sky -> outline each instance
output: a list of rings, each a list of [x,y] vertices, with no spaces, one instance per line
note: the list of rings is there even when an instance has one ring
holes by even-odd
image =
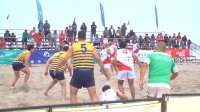
[[[51,26],[51,30],[57,29],[60,30],[64,30],[66,26],[71,25],[76,16],[76,22],[79,30],[83,22],[85,22],[89,32],[90,30],[90,26],[94,20],[98,31],[103,31],[104,29],[101,23],[101,19],[99,1],[103,5],[105,17],[105,23],[108,28],[111,24],[116,28],[124,23],[128,23],[129,20],[131,24],[127,26],[128,30],[133,29],[137,35],[143,35],[147,32],[159,32],[163,31],[169,35],[180,32],[182,36],[185,35],[195,43],[200,44],[200,37],[199,33],[200,29],[200,6],[199,8],[200,0],[40,0],[42,8],[43,14],[43,19],[48,20]],[[0,19],[0,29],[32,29],[32,27],[37,27],[38,22],[37,11],[36,0],[0,0],[0,12],[1,10]],[[155,15],[155,11],[154,7],[156,3],[158,14],[158,22],[159,30],[156,26]],[[8,13],[10,16],[10,20],[6,20]],[[11,30],[11,32],[23,32],[23,30],[19,31]],[[0,34],[4,32],[3,30],[0,30]],[[136,33],[141,31],[143,33]]]

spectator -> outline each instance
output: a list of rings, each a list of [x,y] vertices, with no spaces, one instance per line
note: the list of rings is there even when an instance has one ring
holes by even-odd
[[[73,39],[73,31],[71,26],[69,26],[69,28],[67,32],[67,36],[68,42],[72,44],[74,40]]]
[[[192,43],[190,39],[188,39],[187,44],[189,50],[190,48],[191,43]]]
[[[11,35],[11,42],[13,42],[14,42],[15,46],[16,44],[16,36],[13,32]],[[11,43],[12,45],[13,43]]]
[[[49,42],[49,46],[52,46],[51,45],[52,41],[51,43],[52,39],[52,35],[51,30],[47,36]],[[49,47],[51,48],[53,47]]]
[[[48,20],[45,20],[45,24],[43,25],[44,29],[45,41],[47,41],[47,36],[50,32],[50,23],[49,25]]]
[[[141,49],[144,49],[142,48],[143,44],[143,38],[140,34],[139,37],[138,41]]]
[[[166,45],[167,47],[168,45],[169,38],[166,33],[164,37],[164,41]]]
[[[164,40],[164,38],[161,32],[160,34],[159,32],[158,36],[159,42],[163,42]]]
[[[126,23],[125,23],[121,26],[121,30],[122,36],[125,36],[126,34],[127,26],[126,28]]]
[[[38,27],[37,27],[39,32],[43,33],[44,25],[43,27],[43,22],[41,20],[38,25]]]
[[[112,25],[111,24],[109,31],[110,37],[108,38],[113,39],[114,39],[115,33],[115,31]]]
[[[96,34],[93,45],[96,47],[100,48],[100,39],[98,35],[99,34]]]
[[[59,43],[62,43],[65,38],[65,34],[63,32],[62,30],[59,36]]]
[[[34,39],[36,35],[36,31],[34,26],[33,28],[30,32],[30,34],[29,32],[30,37],[29,41],[31,45],[34,45],[34,41],[35,43]]]
[[[155,48],[155,38],[154,34],[152,34],[150,40],[150,48],[153,49]]]
[[[93,20],[91,27],[91,43],[93,40],[93,35],[95,38],[96,34],[96,30],[97,26],[96,26],[94,21]]]
[[[131,31],[127,34],[127,38],[130,38],[128,39],[132,41],[132,43],[135,43],[133,44],[137,43],[137,37],[134,31],[133,30],[129,30]]]
[[[25,30],[22,35],[22,48],[26,48],[29,37],[30,38],[29,34],[26,29]]]
[[[67,25],[64,31],[64,32],[67,38],[68,33],[67,35],[68,28],[69,29]]]
[[[83,21],[83,25],[82,23],[80,30],[81,29],[82,32],[83,30],[86,34],[87,30],[87,27]]]
[[[175,47],[179,48],[180,47],[181,37],[180,32],[178,32],[177,39],[177,45],[176,43],[177,46]]]
[[[0,37],[0,49],[4,49],[6,45],[6,42],[3,37]]]
[[[104,85],[102,88],[102,92],[100,96],[99,97],[99,101],[116,101],[122,99],[123,100],[127,100],[128,98],[125,94],[116,89],[112,89],[109,85]]]
[[[43,37],[43,33],[41,32],[39,32],[35,34],[34,40],[36,43],[37,48],[39,48],[41,44]]]
[[[55,29],[51,36],[51,48],[53,48],[53,44],[55,49],[57,48],[56,43],[56,41],[58,37],[57,29],[56,31]]]
[[[172,37],[172,45],[173,49],[177,48],[176,42],[177,38],[176,39],[176,34],[174,33]]]
[[[172,38],[173,37],[169,36],[168,47],[171,48],[172,46]]]
[[[144,45],[144,49],[149,49],[150,38],[146,32],[143,43]]]
[[[110,34],[109,33],[109,29],[108,31],[107,27],[105,27],[105,31],[104,29],[103,34],[104,38],[109,38]]]
[[[182,42],[183,44],[182,48],[185,49],[186,48],[187,38],[185,34],[182,38]]]
[[[6,42],[10,42],[10,35],[9,30],[5,30],[7,31],[4,33],[4,39]]]
[[[75,38],[77,34],[77,25],[75,21],[74,21],[72,25],[73,35],[75,41]]]

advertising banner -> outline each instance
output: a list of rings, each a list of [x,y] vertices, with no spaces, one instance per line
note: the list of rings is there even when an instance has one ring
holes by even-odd
[[[13,60],[22,52],[25,50],[0,50],[0,64],[12,64]]]
[[[139,50],[138,53],[136,53],[138,57],[138,58],[141,62],[145,62],[144,61],[147,55],[153,53],[155,51],[151,50]]]
[[[190,57],[190,53],[189,49],[166,49],[166,53],[167,53],[173,58],[186,57]]]

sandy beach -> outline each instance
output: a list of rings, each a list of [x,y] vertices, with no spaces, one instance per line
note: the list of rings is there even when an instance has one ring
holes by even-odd
[[[49,92],[49,96],[46,96],[42,94],[50,82],[52,80],[50,76],[46,77],[44,75],[44,65],[34,65],[30,68],[31,74],[30,78],[28,82],[28,87],[27,85],[23,85],[23,81],[24,75],[22,72],[20,78],[18,81],[14,90],[10,90],[11,78],[12,78],[14,74],[12,70],[12,66],[10,65],[0,65],[1,74],[0,75],[0,108],[20,107],[29,106],[47,105],[54,104],[59,104],[61,103],[60,98],[60,85],[58,84]],[[179,70],[179,74],[178,78],[171,83],[171,93],[200,93],[200,63],[177,63]],[[96,83],[97,95],[101,95],[101,89],[104,84],[108,84],[117,89],[117,76],[114,72],[113,74],[113,79],[115,79],[111,82],[107,81],[104,75],[99,72],[99,68],[96,64],[95,67],[95,79]],[[146,86],[143,90],[139,89],[138,83],[139,79],[139,70],[138,66],[135,66],[136,76],[135,83],[136,95],[136,99],[140,99],[145,98],[146,94]],[[90,102],[90,98],[88,94],[87,89],[84,88],[78,91],[78,102]],[[68,101],[65,103],[69,103],[69,83],[71,78],[68,72],[65,75],[65,76],[67,80],[67,99]],[[125,83],[125,92],[129,98],[130,99],[131,99],[131,95],[126,81]],[[146,82],[147,80],[147,73],[146,75]]]

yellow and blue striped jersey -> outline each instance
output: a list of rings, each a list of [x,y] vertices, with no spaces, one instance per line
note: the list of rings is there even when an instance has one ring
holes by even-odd
[[[16,59],[15,58],[14,62],[18,62],[23,63],[25,62],[25,55],[27,54],[31,54],[30,51],[26,50],[27,51],[24,51],[18,55]]]

